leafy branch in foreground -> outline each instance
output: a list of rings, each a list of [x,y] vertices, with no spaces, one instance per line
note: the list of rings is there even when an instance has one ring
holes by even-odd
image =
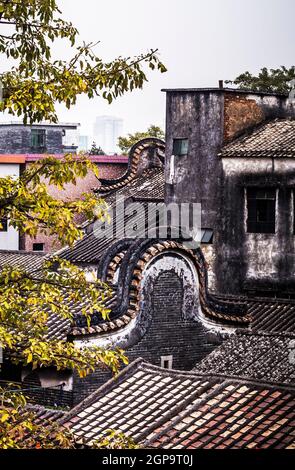
[[[27,402],[25,396],[21,393],[21,389],[17,389],[14,384],[9,384],[5,387],[0,387],[0,449],[43,448],[74,448],[74,440],[73,436],[69,430],[62,428],[56,423],[43,420],[38,420],[34,411],[26,408]]]
[[[77,178],[84,178],[90,170],[96,175],[98,175],[97,167],[88,159],[83,156],[78,157],[68,154],[62,160],[54,157],[48,157],[38,162],[32,164],[17,178],[10,177],[0,178],[0,219],[8,219],[11,226],[32,237],[36,236],[38,232],[44,233],[55,236],[63,244],[72,245],[77,239],[82,237],[83,232],[75,221],[77,215],[82,214],[88,219],[97,218],[107,220],[107,204],[101,199],[96,198],[91,194],[83,194],[81,199],[74,201],[57,200],[48,192],[48,184],[55,186],[61,190],[65,189],[65,185],[69,183],[75,184]]]
[[[67,330],[76,315],[82,315],[90,325],[92,313],[96,312],[106,319],[109,312],[104,303],[112,294],[109,286],[99,280],[89,283],[81,269],[67,261],[54,256],[44,260],[40,267],[23,269],[13,266],[1,266],[0,277],[0,331],[1,345],[5,355],[11,362],[33,368],[51,367],[74,370],[82,377],[98,368],[108,368],[115,374],[122,363],[128,363],[121,349],[111,350],[95,347],[82,349],[67,341],[62,334],[57,336],[48,327],[54,318],[58,319],[59,328]],[[18,178],[5,177],[0,179],[0,218],[7,218],[8,223],[32,236],[40,229],[56,235],[61,242],[71,245],[82,235],[82,231],[75,223],[75,215],[80,212],[90,218],[106,219],[105,204],[93,196],[87,196],[81,201],[57,201],[49,194],[45,179],[62,190],[67,183],[75,183],[77,177],[86,176],[88,170],[97,171],[96,167],[85,157],[72,157],[70,155],[61,160],[49,157],[31,166]],[[0,393],[0,418],[2,422],[0,434],[0,447],[14,447],[29,445],[30,441],[25,439],[24,444],[20,444],[20,437],[35,427],[34,418],[28,415],[23,419],[22,396],[19,392],[20,405],[15,405],[15,394],[8,392]],[[44,429],[43,434],[40,423],[39,436],[40,446],[54,447],[60,441],[65,438],[64,445],[68,445],[68,438],[59,430],[57,436]]]
[[[2,80],[5,92],[3,101],[0,105],[0,111],[5,110],[14,115],[23,116],[25,122],[34,122],[47,119],[56,123],[57,119],[55,108],[56,103],[63,103],[69,108],[75,104],[78,96],[84,93],[89,99],[99,95],[110,103],[119,96],[134,89],[140,89],[147,80],[144,66],[152,70],[156,69],[163,73],[167,70],[157,55],[157,49],[153,49],[136,57],[121,57],[106,63],[93,52],[96,45],[92,43],[76,46],[78,31],[72,24],[59,17],[61,13],[55,0],[14,0],[12,1],[0,1],[0,52],[8,58],[16,61],[16,65],[2,74]],[[58,39],[68,39],[75,52],[72,58],[68,61],[52,59],[51,44]]]

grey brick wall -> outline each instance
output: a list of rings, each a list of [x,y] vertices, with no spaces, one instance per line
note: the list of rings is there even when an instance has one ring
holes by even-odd
[[[172,271],[165,271],[156,278],[153,288],[152,302],[153,306],[153,318],[150,326],[147,332],[144,336],[138,343],[127,349],[126,353],[130,362],[140,357],[153,364],[161,366],[161,356],[173,355],[173,369],[187,370],[191,370],[195,364],[211,352],[218,344],[210,341],[208,338],[208,331],[200,322],[184,320],[182,312],[183,294],[183,287],[181,279]],[[74,377],[74,404],[79,402],[112,377],[111,373],[98,370],[84,379]]]
[[[37,129],[44,129],[46,132],[46,148],[42,149],[34,149],[31,145],[31,127],[19,125],[0,125],[0,154],[15,154],[38,153],[48,152],[54,154],[63,153],[63,147],[62,143],[63,139],[62,132],[63,127],[54,127],[38,126]]]

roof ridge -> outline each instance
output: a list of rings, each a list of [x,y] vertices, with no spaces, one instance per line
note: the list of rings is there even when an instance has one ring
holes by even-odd
[[[277,390],[277,389],[281,390],[294,391],[295,394],[295,384],[290,384],[272,381],[255,379],[246,376],[230,374],[216,373],[204,372],[206,373],[198,372],[201,377],[216,378],[220,378],[227,382],[227,381],[237,383],[241,386],[249,384],[250,385],[254,385],[258,387],[265,387]]]
[[[236,333],[237,336],[243,336],[264,337],[262,336],[269,337],[279,337],[277,338],[286,337],[295,338],[295,333],[291,332],[282,332],[278,331],[254,330],[248,330],[242,329],[244,330],[238,330]]]
[[[0,249],[0,254],[9,254],[26,255],[32,255],[40,257],[44,257],[48,254],[47,253],[41,252],[30,251],[20,250],[10,250]]]

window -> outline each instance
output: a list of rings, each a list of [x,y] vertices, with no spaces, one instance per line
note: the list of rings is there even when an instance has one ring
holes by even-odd
[[[167,369],[172,369],[173,357],[174,356],[162,356],[161,359],[161,367]]]
[[[276,196],[276,190],[269,188],[248,188],[247,191],[248,220],[247,221],[247,231],[250,233],[275,233],[275,218]]]
[[[188,154],[188,139],[173,139],[173,155],[178,156],[183,156]]]
[[[44,243],[34,243],[33,246],[33,251],[44,251]]]
[[[0,232],[6,232],[8,231],[8,227],[7,218],[1,218],[0,221]]]
[[[212,244],[213,242],[213,230],[211,229],[203,228],[205,229],[201,229],[201,243],[204,244]]]
[[[44,129],[32,129],[31,132],[31,147],[34,148],[45,148],[46,132]]]

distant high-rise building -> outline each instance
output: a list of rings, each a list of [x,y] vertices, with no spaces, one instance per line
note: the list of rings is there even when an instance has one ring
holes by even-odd
[[[89,150],[89,140],[88,136],[84,135],[80,135],[79,138],[79,151],[86,152]]]
[[[110,154],[117,153],[119,149],[117,145],[118,137],[122,135],[123,127],[123,119],[112,116],[97,116],[94,126],[94,138],[96,145],[101,147],[105,153]]]

